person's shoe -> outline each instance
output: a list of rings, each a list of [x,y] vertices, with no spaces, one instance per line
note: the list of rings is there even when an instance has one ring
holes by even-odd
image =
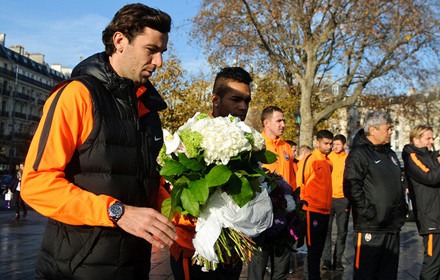
[[[321,270],[331,270],[331,262],[328,260],[324,260],[321,268],[323,269]]]
[[[335,266],[335,270],[339,271],[343,271],[344,269],[344,268],[341,262],[337,262]]]

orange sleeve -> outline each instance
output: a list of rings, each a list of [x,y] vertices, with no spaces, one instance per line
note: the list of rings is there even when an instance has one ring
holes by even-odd
[[[74,81],[68,84],[57,101],[57,91],[50,96],[44,105],[42,117],[30,146],[25,163],[21,193],[25,201],[40,214],[61,222],[72,225],[108,226],[114,227],[113,223],[109,218],[107,212],[108,207],[117,200],[105,195],[98,195],[84,190],[66,180],[64,171],[75,150],[83,144],[91,132],[93,125],[93,110],[90,95],[86,87],[80,82]],[[44,123],[51,121],[49,132],[43,132]],[[44,147],[40,147],[40,140],[47,135],[47,141]],[[54,110],[50,111],[51,105],[55,105]]]

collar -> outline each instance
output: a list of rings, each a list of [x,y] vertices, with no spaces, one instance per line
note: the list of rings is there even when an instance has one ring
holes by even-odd
[[[273,139],[268,136],[264,131],[264,129],[261,133],[264,138],[266,142],[272,143],[274,146],[278,145],[279,141],[280,143],[280,138],[277,138]]]
[[[312,153],[316,158],[323,160],[328,160],[328,156],[327,156],[320,151],[316,148],[315,147],[315,151],[314,149]]]

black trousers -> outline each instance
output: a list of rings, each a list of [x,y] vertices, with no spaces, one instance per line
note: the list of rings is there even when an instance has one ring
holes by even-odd
[[[307,263],[308,279],[313,280],[320,279],[320,268],[321,258],[325,242],[328,229],[329,221],[329,214],[324,214],[308,211],[306,211],[306,235],[308,252],[307,257]]]
[[[424,257],[420,276],[420,280],[440,280],[440,234],[430,234],[423,236],[424,250]]]
[[[336,220],[337,232],[337,236],[335,244],[335,248],[333,254],[333,266],[337,263],[341,263],[342,258],[345,248],[350,211],[349,206],[349,202],[347,198],[332,198],[332,205],[329,218],[329,223],[326,240],[322,256],[322,260],[327,261],[332,261],[332,231],[333,221]]]
[[[263,280],[266,271],[266,267],[270,258],[271,273],[270,278],[272,280],[281,280],[286,279],[289,273],[290,257],[291,251],[288,246],[283,243],[279,244],[279,243],[269,241],[269,242],[263,244],[261,252],[256,254],[252,256],[252,260],[248,263],[248,280]]]
[[[173,274],[175,280],[185,280],[185,275],[184,266],[187,265],[189,270],[189,276],[190,280],[239,280],[242,268],[242,263],[240,260],[235,266],[219,264],[215,271],[210,271],[206,272],[202,271],[202,267],[196,264],[192,265],[191,262],[192,262],[191,257],[187,259],[180,256],[179,260],[175,260],[173,256],[170,255],[170,263]],[[184,262],[188,262],[185,265]]]
[[[399,233],[370,233],[358,232],[354,234],[355,254],[353,279],[372,280],[388,280],[397,279],[399,256],[399,250],[400,240]]]
[[[14,192],[15,208],[16,214],[20,215],[19,214],[20,212],[20,208],[21,208],[24,215],[28,214],[27,213],[27,211],[25,203],[22,199],[20,193],[20,191],[16,191]]]

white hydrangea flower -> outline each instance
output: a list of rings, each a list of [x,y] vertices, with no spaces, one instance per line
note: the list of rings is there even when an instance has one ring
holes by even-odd
[[[230,117],[217,117],[204,122],[205,123],[199,125],[195,124],[191,129],[197,129],[201,133],[203,138],[201,146],[205,152],[205,162],[208,164],[214,163],[218,164],[220,163],[226,165],[229,161],[231,157],[235,156],[244,151],[249,151],[252,149],[251,144],[245,136],[244,132],[237,125],[236,118],[231,119]],[[204,119],[199,121],[200,123],[206,119]]]
[[[254,140],[253,146],[253,150],[256,151],[262,150],[265,146],[265,140],[261,133],[254,129],[252,129],[252,136]]]

